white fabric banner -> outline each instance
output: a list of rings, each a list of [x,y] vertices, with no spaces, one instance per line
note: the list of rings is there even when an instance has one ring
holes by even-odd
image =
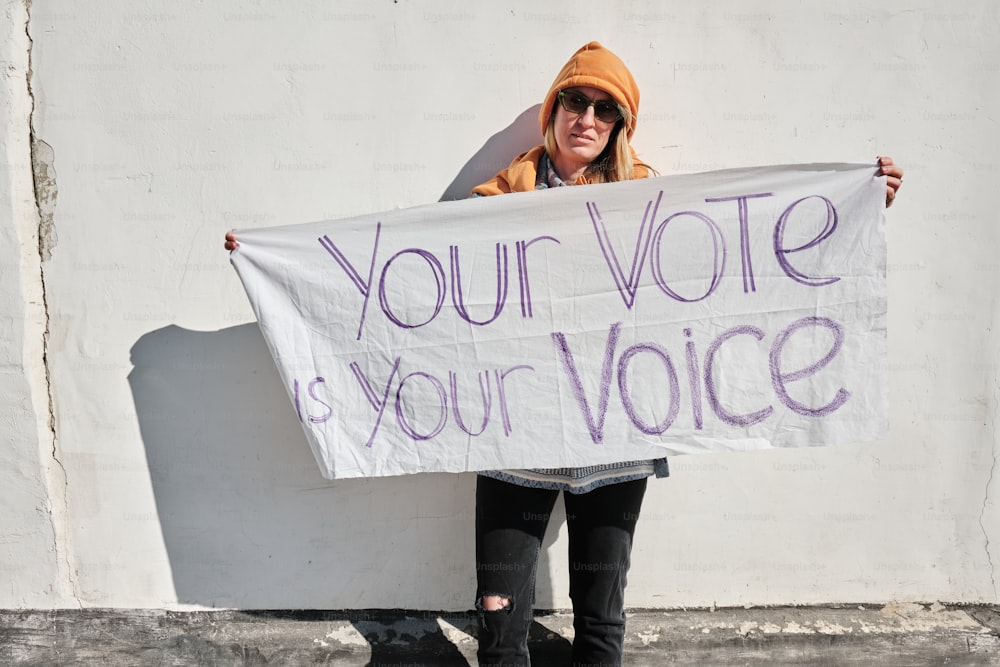
[[[881,438],[887,429],[884,183],[873,165],[815,164],[722,171],[446,202],[342,220],[239,231],[240,247],[231,257],[324,477],[340,478],[424,472],[583,466],[702,452],[832,444]]]

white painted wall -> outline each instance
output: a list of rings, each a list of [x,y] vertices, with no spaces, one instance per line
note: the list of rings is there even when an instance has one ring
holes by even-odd
[[[891,436],[883,442],[834,448],[674,458],[672,478],[651,483],[637,539],[627,603],[641,607],[917,600],[999,601],[1000,475],[996,475],[998,245],[993,199],[998,177],[998,8],[992,0],[970,0],[948,9],[941,2],[582,2],[565,11],[531,1],[489,5],[436,2],[169,2],[33,0],[30,10],[35,131],[53,150],[58,198],[53,217],[59,242],[40,266],[28,154],[27,42],[22,1],[4,1],[4,78],[0,239],[1,378],[0,605],[10,607],[113,606],[469,609],[474,591],[472,474],[326,482],[315,467],[220,242],[225,230],[334,218],[424,203],[463,193],[535,141],[534,109],[561,65],[583,42],[599,39],[629,63],[644,94],[635,146],[662,174],[771,163],[872,159],[887,152],[907,167],[906,182],[889,224]],[[564,529],[552,530],[539,584],[539,606],[568,607]],[[56,439],[49,428],[40,268],[50,327],[47,353]]]

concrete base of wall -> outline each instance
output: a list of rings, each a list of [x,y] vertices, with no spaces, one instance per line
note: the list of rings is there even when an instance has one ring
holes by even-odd
[[[0,611],[0,664],[101,664],[106,667],[143,664],[249,665],[281,664],[392,665],[476,665],[475,614],[393,610],[319,611],[232,611],[90,610]],[[629,614],[626,653],[628,665],[748,665],[752,664],[785,665],[1000,665],[1000,607],[891,604],[876,609],[865,606],[639,611]],[[567,612],[538,613],[530,641],[534,665],[568,665],[573,616]]]

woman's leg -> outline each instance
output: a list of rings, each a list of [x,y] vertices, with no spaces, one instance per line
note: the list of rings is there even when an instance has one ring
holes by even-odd
[[[493,665],[530,665],[527,639],[532,620],[536,565],[541,543],[558,491],[524,487],[478,475],[476,498],[477,607],[480,620],[478,659],[481,667]]]
[[[646,487],[647,479],[608,485],[583,494],[565,494],[565,499],[569,540],[570,594],[573,603],[575,636],[573,644],[573,665],[621,665],[625,630],[624,594],[634,532]]]

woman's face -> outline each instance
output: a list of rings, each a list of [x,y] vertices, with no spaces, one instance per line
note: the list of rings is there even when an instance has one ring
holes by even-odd
[[[601,121],[594,116],[594,106],[589,106],[583,114],[577,114],[567,111],[557,99],[555,104],[556,112],[553,127],[557,146],[562,158],[581,164],[590,164],[602,153],[607,145],[615,124]],[[566,90],[580,93],[594,101],[613,100],[608,93],[593,87],[580,86]]]

